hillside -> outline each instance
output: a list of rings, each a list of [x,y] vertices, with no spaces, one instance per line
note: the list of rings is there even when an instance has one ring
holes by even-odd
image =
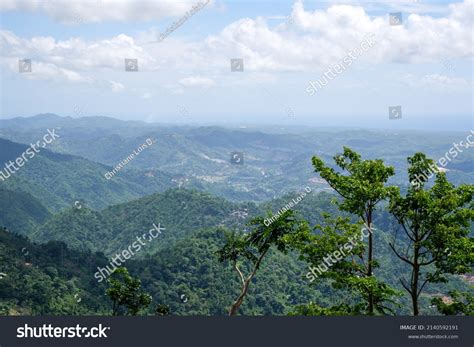
[[[0,278],[0,315],[61,315],[106,313],[108,309],[107,304],[103,299],[103,289],[92,280],[91,274],[97,264],[105,263],[106,259],[102,256],[70,250],[64,243],[52,242],[41,245],[37,245],[30,242],[25,237],[10,233],[0,227],[0,273],[4,273]]]
[[[147,176],[141,172],[121,173],[110,180],[105,179],[104,174],[113,168],[78,157],[51,152],[43,147],[40,152],[30,159],[7,179],[0,182],[0,188],[24,192],[29,194],[36,198],[47,208],[52,211],[57,211],[63,208],[75,205],[75,201],[79,201],[84,205],[93,208],[102,208],[112,204],[127,201],[157,191],[164,190],[172,185],[170,178],[165,174],[156,171],[154,176]],[[28,146],[0,138],[0,168],[4,169],[5,162],[13,161],[26,151]]]
[[[4,189],[0,189],[0,225],[14,231],[22,231],[28,234],[32,232],[35,228],[44,223],[47,219],[51,217],[51,213],[42,205],[40,201],[29,194],[18,191],[13,191]]]
[[[155,140],[154,144],[145,150],[124,169],[123,173],[134,169],[151,176],[162,171],[168,174],[175,185],[206,191],[229,200],[262,202],[298,190],[308,185],[320,191],[328,186],[315,180],[309,157],[316,154],[329,161],[333,154],[341,151],[343,146],[349,146],[368,158],[384,157],[385,162],[396,167],[397,173],[392,183],[406,185],[406,157],[413,154],[414,148],[427,154],[436,160],[446,154],[455,142],[465,139],[467,133],[455,132],[438,133],[417,131],[320,128],[309,128],[296,130],[292,128],[251,126],[244,128],[231,128],[212,126],[174,126],[151,123],[122,121],[105,117],[93,117],[75,118],[52,115],[40,115],[35,117],[0,120],[0,136],[21,143],[29,143],[42,137],[47,127],[59,127],[60,138],[50,145],[49,149],[61,153],[75,155],[110,166],[115,166],[148,138]],[[455,184],[474,180],[473,152],[464,150],[448,164],[448,178]],[[233,151],[243,152],[244,165],[235,165],[230,162],[230,156]]]
[[[66,245],[60,242],[51,242],[39,245],[31,243],[25,238],[0,229],[0,273],[5,274],[0,277],[0,315],[32,315],[110,314],[111,304],[104,296],[105,286],[104,282],[100,283],[93,277],[98,266],[105,267],[109,262],[99,253],[81,252],[69,249]],[[183,315],[224,315],[235,294],[236,277],[232,270],[219,263],[215,253],[223,242],[223,230],[216,229],[193,233],[173,246],[140,260],[129,260],[125,266],[129,268],[131,274],[141,279],[145,290],[152,295],[153,301],[146,311],[152,315],[157,304],[165,304],[169,306],[172,314]],[[300,276],[298,263],[290,257],[276,253],[271,255],[262,268],[262,272],[249,294],[249,299],[244,308],[245,314],[284,314],[296,303],[319,297],[324,300],[320,294],[304,284],[304,279]]]
[[[64,241],[73,248],[82,249],[100,250],[109,255],[127,247],[140,236],[152,229],[154,223],[166,229],[159,238],[147,247],[148,254],[175,241],[183,238],[193,231],[203,228],[215,227],[219,225],[225,225],[229,227],[242,227],[245,220],[240,217],[238,210],[253,216],[258,208],[253,204],[241,204],[229,202],[206,193],[181,189],[173,189],[162,193],[158,193],[125,203],[112,206],[100,211],[94,211],[87,208],[78,209],[74,207],[63,211],[50,219],[43,225],[39,227],[32,237],[35,241],[45,242],[51,240]]]

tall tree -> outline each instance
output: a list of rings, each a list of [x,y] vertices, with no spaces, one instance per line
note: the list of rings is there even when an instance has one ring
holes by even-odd
[[[317,279],[329,278],[333,288],[348,290],[352,295],[344,295],[338,296],[338,303],[330,307],[320,307],[314,303],[297,307],[294,314],[313,315],[358,315],[366,313],[369,295],[373,297],[374,312],[385,314],[389,313],[393,314],[394,310],[386,303],[397,305],[391,297],[402,294],[372,276],[366,276],[367,269],[363,261],[367,246],[364,240],[368,238],[369,234],[368,228],[361,223],[351,223],[350,218],[338,216],[334,218],[327,214],[323,214],[324,219],[322,224],[316,225],[316,233],[306,230],[288,237],[288,241],[300,254],[300,259],[310,263],[309,271],[305,276],[312,282]],[[372,233],[376,230],[373,226]]]
[[[471,223],[474,219],[473,201],[474,185],[463,185],[456,187],[447,181],[446,174],[441,172],[437,172],[434,184],[430,189],[425,188],[428,178],[425,174],[428,167],[433,167],[434,162],[422,153],[417,153],[413,156],[408,158],[408,174],[411,185],[403,198],[398,188],[394,189],[391,195],[389,209],[398,222],[400,227],[395,229],[394,235],[390,246],[397,257],[411,267],[411,274],[409,279],[401,278],[400,282],[411,297],[413,314],[419,315],[419,297],[428,282],[442,282],[446,281],[444,274],[449,273],[457,274],[469,272],[474,262],[474,244],[473,239],[469,237]],[[397,245],[398,230],[403,230],[402,243]]]
[[[374,243],[372,230],[373,226],[373,215],[376,208],[377,204],[388,197],[390,189],[385,186],[389,178],[394,175],[394,168],[390,166],[385,166],[382,160],[362,160],[359,154],[347,147],[344,147],[343,153],[334,157],[335,162],[342,172],[336,172],[333,168],[326,166],[320,158],[315,156],[311,159],[315,170],[342,198],[342,202],[339,203],[339,208],[343,211],[349,212],[357,216],[361,219],[368,229],[369,233],[367,244],[367,257],[362,257],[362,261],[366,270],[364,275],[369,279],[373,277],[373,270],[377,265],[374,256]],[[369,289],[367,300],[367,314],[374,314],[374,295],[375,288]]]
[[[141,288],[141,283],[139,279],[133,278],[125,267],[119,267],[111,274],[108,280],[108,284],[109,286],[106,291],[106,294],[112,301],[113,306],[112,311],[112,315],[119,315],[126,309],[125,313],[131,315],[137,315],[140,310],[146,308],[151,302],[151,296],[143,291]]]
[[[217,253],[220,262],[229,262],[238,275],[241,285],[240,293],[229,309],[229,315],[236,315],[244,299],[248,292],[250,283],[256,274],[264,258],[272,246],[283,252],[287,251],[287,243],[284,238],[289,234],[298,232],[299,229],[306,227],[306,223],[297,221],[292,210],[287,210],[276,220],[267,226],[264,218],[258,217],[251,220],[249,224],[251,231],[246,234],[238,234],[234,232],[226,235],[227,239],[225,244]],[[248,274],[244,274],[244,268],[248,268]]]

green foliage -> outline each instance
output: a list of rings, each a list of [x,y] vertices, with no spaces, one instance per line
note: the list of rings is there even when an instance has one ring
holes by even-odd
[[[426,172],[433,165],[433,161],[429,159],[422,153],[417,153],[413,156],[408,158],[409,165],[408,174],[411,185],[403,198],[397,188],[393,188],[391,193],[389,209],[396,219],[404,233],[402,237],[406,240],[403,245],[397,246],[398,229],[397,228],[390,246],[398,258],[409,265],[412,269],[410,279],[400,279],[402,285],[412,298],[413,311],[416,316],[419,312],[418,303],[418,298],[428,282],[446,282],[445,273],[460,274],[469,272],[474,262],[474,240],[469,236],[471,223],[474,219],[473,201],[474,185],[463,185],[456,187],[447,181],[445,173],[437,172],[434,185],[430,189],[425,189],[427,178]]]
[[[123,313],[130,315],[137,315],[139,311],[148,307],[152,300],[151,296],[143,291],[141,288],[141,280],[131,277],[127,269],[123,267],[119,267],[111,274],[107,281],[108,283],[108,287],[105,294],[109,297],[113,304],[112,315],[119,315]]]
[[[224,246],[226,242],[226,233],[224,228],[214,228],[194,232],[167,248],[160,249],[155,255],[149,255],[144,259],[127,263],[128,270],[140,277],[144,290],[151,294],[155,303],[165,303],[174,315],[227,315],[229,304],[240,294],[241,282],[235,271],[231,266],[223,268],[216,255]],[[239,312],[244,315],[282,315],[291,310],[298,303],[316,299],[317,296],[322,296],[319,292],[307,286],[302,276],[301,270],[304,265],[289,254],[285,255],[271,247],[258,270],[258,274],[254,278]],[[243,259],[239,265],[242,270],[248,273],[251,271],[252,262]],[[187,300],[180,298],[184,294]]]
[[[326,167],[318,157],[312,161],[323,177],[343,194],[336,198],[331,193],[309,194],[288,214],[266,227],[263,216],[265,210],[277,211],[296,195],[289,194],[257,206],[252,203],[237,204],[205,193],[183,189],[175,189],[134,200],[129,200],[160,188],[152,183],[141,183],[124,175],[103,184],[95,179],[103,173],[100,165],[46,151],[29,163],[32,171],[24,167],[4,185],[15,191],[3,189],[0,201],[0,222],[45,244],[36,245],[10,233],[0,232],[0,271],[8,274],[0,280],[0,314],[111,314],[103,299],[104,283],[100,284],[92,277],[98,266],[103,267],[110,261],[103,255],[89,251],[100,251],[110,255],[127,247],[155,223],[160,223],[167,230],[126,264],[130,278],[141,281],[141,294],[151,294],[152,303],[140,310],[146,300],[131,300],[130,310],[124,305],[118,305],[120,314],[224,315],[229,304],[242,293],[242,281],[232,266],[224,268],[219,261],[235,264],[246,278],[252,275],[239,311],[243,315],[262,315],[303,314],[327,315],[366,314],[370,294],[375,312],[383,314],[408,314],[410,303],[391,288],[408,268],[407,264],[396,261],[396,255],[390,253],[388,232],[396,224],[382,201],[391,193],[392,198],[400,192],[384,186],[393,173],[379,160],[364,160],[352,150],[344,149],[344,153],[334,159],[342,172]],[[430,181],[417,193],[433,223],[436,218],[440,221],[434,230],[437,237],[430,239],[424,246],[440,256],[428,267],[432,282],[422,304],[425,308],[435,293],[451,290],[466,291],[466,284],[448,273],[464,273],[470,271],[469,262],[473,253],[472,240],[465,237],[472,224],[467,221],[472,215],[472,186],[464,185],[456,188],[444,179],[436,179],[433,189],[426,189]],[[348,254],[310,285],[304,276],[307,263],[317,265],[329,254],[336,251],[359,233],[363,222],[369,223],[374,231],[373,258],[368,262],[368,242],[358,242]],[[82,190],[88,194],[81,209],[67,208],[36,229],[50,214],[34,197],[53,210],[72,206]],[[459,315],[469,312],[471,292],[454,299],[461,304],[442,309]],[[235,191],[222,184],[206,188],[216,193],[236,197]],[[251,192],[260,199],[270,194],[267,188]],[[402,237],[398,242],[406,247],[409,243],[409,237]],[[247,218],[235,217],[234,212],[248,212]],[[399,200],[402,213],[412,210]],[[126,298],[116,286],[117,301]],[[368,264],[373,267],[372,276],[367,276]],[[129,201],[119,205],[108,206],[116,201]],[[99,212],[91,208],[110,206]],[[250,195],[242,193],[237,199],[244,199]],[[450,281],[445,284],[433,282],[444,279]],[[28,248],[29,255],[22,254],[22,248]],[[292,178],[292,186],[302,187]],[[315,230],[310,230],[307,225],[316,225]],[[124,187],[121,177],[130,184]],[[302,165],[293,170],[303,171]],[[134,176],[140,181],[144,176]],[[250,219],[251,225],[243,224]]]
[[[0,225],[5,227],[12,231],[28,234],[35,230],[35,228],[44,223],[51,215],[49,211],[35,198],[29,194],[18,191],[14,191],[0,188]]]
[[[446,303],[440,298],[433,298],[431,301],[432,304],[436,306],[439,312],[445,315],[465,315],[474,316],[474,295],[468,292],[461,292],[454,290],[449,292],[449,294],[452,299],[452,302]]]
[[[361,261],[365,253],[366,247],[364,238],[368,232],[366,228],[361,230],[362,224],[354,224],[346,217],[339,217],[335,218],[325,215],[324,223],[315,227],[316,233],[304,231],[287,240],[290,244],[299,251],[301,259],[326,271],[319,273],[314,266],[312,272],[308,272],[307,277],[312,281],[318,278],[327,278],[331,280],[332,287],[336,289],[345,289],[352,293],[352,297],[347,299],[342,305],[350,309],[349,311],[355,314],[362,314],[363,303],[368,301],[369,295],[373,295],[374,310],[380,313],[394,313],[394,307],[387,306],[387,302],[395,306],[392,296],[400,296],[399,292],[393,289],[373,276],[366,277],[366,268]],[[372,231],[376,232],[375,227]]]
[[[149,231],[153,227],[153,223],[159,224],[166,229],[158,238],[146,244],[137,256],[151,254],[162,247],[166,247],[195,230],[203,228],[214,227],[221,224],[234,228],[243,227],[242,220],[231,217],[233,212],[245,209],[252,213],[258,209],[254,204],[238,204],[229,202],[221,198],[214,197],[206,193],[182,189],[172,189],[162,193],[158,193],[126,203],[112,206],[102,211],[95,211],[85,207],[80,209],[72,208],[56,215],[38,229],[32,237],[36,241],[60,240],[78,249],[90,249],[94,251],[101,251],[109,255],[126,248],[135,241],[137,236],[141,236]]]
[[[270,247],[275,246],[280,252],[286,252],[287,248],[287,244],[285,238],[301,232],[301,229],[306,228],[306,223],[297,221],[292,210],[287,210],[277,219],[272,223],[266,223],[265,219],[261,217],[257,217],[251,220],[249,224],[252,229],[249,233],[239,237],[236,233],[227,234],[226,244],[217,253],[220,262],[224,262],[229,261],[238,275],[241,282],[242,289],[238,297],[231,306],[229,313],[231,315],[235,315],[242,304],[245,297],[247,295],[250,283],[256,274],[260,266]],[[238,263],[239,260],[246,260],[250,262],[248,275],[244,275]],[[268,218],[271,219],[271,213]]]
[[[387,285],[374,278],[373,269],[377,267],[378,263],[374,257],[373,230],[374,211],[379,203],[388,197],[391,190],[385,186],[389,178],[395,174],[394,168],[385,166],[382,160],[362,160],[360,155],[348,147],[344,147],[343,153],[334,157],[335,164],[342,170],[342,174],[325,165],[321,159],[315,156],[311,159],[316,173],[317,171],[340,196],[343,200],[337,203],[341,211],[345,211],[354,214],[365,224],[369,233],[367,243],[366,260],[363,254],[359,253],[358,259],[359,265],[354,268],[360,272],[357,278],[342,276],[346,285],[357,290],[367,302],[367,314],[373,314],[375,309],[383,313],[386,307],[381,303],[397,293]],[[349,226],[345,224],[343,233],[349,232]],[[353,270],[347,267],[343,269],[351,274]],[[352,257],[352,263],[355,264],[356,260]],[[336,238],[333,232],[332,237]],[[362,276],[368,278],[358,278]]]
[[[348,305],[344,304],[328,307],[321,307],[315,303],[311,302],[305,305],[299,305],[295,307],[293,311],[288,314],[290,316],[337,316],[352,315],[354,314],[353,309]]]
[[[388,196],[388,190],[385,185],[389,178],[394,175],[394,168],[385,166],[382,160],[362,160],[360,155],[355,152],[348,147],[344,147],[343,154],[334,157],[335,163],[348,175],[344,175],[325,165],[321,159],[315,156],[312,159],[314,168],[343,199],[339,205],[342,210],[352,213],[360,217],[367,223],[367,212],[373,210],[377,204]]]
[[[62,209],[74,205],[75,201],[81,200],[86,202],[90,208],[101,208],[140,197],[156,191],[162,191],[172,186],[171,177],[157,171],[153,177],[147,176],[143,173],[129,172],[122,172],[108,181],[104,177],[105,172],[112,171],[111,167],[86,160],[80,157],[55,153],[44,148],[9,178],[4,181],[0,181],[0,187],[26,193],[41,201],[44,206],[50,210],[57,212]],[[0,138],[0,163],[13,161],[23,153],[29,146],[5,140]]]
[[[159,316],[165,316],[170,314],[170,310],[169,306],[168,306],[164,304],[160,304],[158,305],[157,305],[155,310],[155,314]]]
[[[51,242],[41,245],[32,244],[23,236],[17,235],[0,228],[0,272],[7,274],[0,280],[0,305],[3,315],[61,315],[84,314],[106,314],[107,307],[102,300],[104,288],[93,279],[94,264],[102,264],[107,260],[101,255],[88,252],[80,252],[69,249],[64,243],[56,242]]]

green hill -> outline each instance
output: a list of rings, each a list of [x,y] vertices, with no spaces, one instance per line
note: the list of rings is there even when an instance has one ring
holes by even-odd
[[[97,209],[143,196],[157,191],[161,191],[172,186],[171,178],[165,174],[156,171],[152,177],[142,172],[121,172],[110,180],[105,179],[104,174],[113,168],[78,157],[55,153],[43,148],[39,153],[27,161],[26,164],[4,181],[0,181],[0,188],[24,192],[30,194],[37,199],[46,207],[52,211],[58,211],[63,208],[73,206],[76,201],[81,201],[83,205]],[[0,169],[4,168],[5,162],[13,161],[20,156],[29,146],[5,140],[0,138]]]
[[[17,191],[13,191],[0,188],[0,225],[16,232],[21,232],[30,233],[38,226],[44,223],[51,215],[49,211],[41,204],[41,202],[29,194]]]
[[[39,315],[104,314],[108,312],[108,303],[103,300],[103,287],[93,280],[92,275],[97,264],[102,264],[106,262],[105,258],[99,254],[95,255],[89,252],[80,252],[71,250],[63,243],[55,242],[39,245],[31,243],[25,237],[10,233],[0,227],[0,315]]]
[[[0,315],[31,315],[111,314],[111,304],[104,296],[105,282],[98,283],[94,275],[99,267],[105,268],[109,261],[99,253],[81,252],[69,249],[63,242],[52,242],[38,245],[29,242],[25,237],[13,234],[0,229]],[[145,313],[152,315],[157,304],[165,304],[169,306],[172,314],[183,315],[225,315],[230,304],[235,297],[237,279],[232,270],[219,263],[215,253],[223,242],[223,229],[208,230],[194,232],[175,244],[143,259],[130,259],[125,265],[133,276],[141,279],[143,287],[154,299]],[[254,284],[242,309],[245,314],[267,315],[283,315],[295,304],[318,298],[325,300],[319,292],[304,284],[304,280],[300,272],[301,265],[292,257],[273,252],[262,266],[261,272]]]
[[[56,240],[65,242],[73,248],[82,249],[100,250],[107,254],[122,250],[135,241],[136,237],[148,232],[156,224],[166,229],[159,238],[147,247],[147,253],[154,251],[184,237],[191,232],[203,228],[215,227],[222,224],[231,227],[242,227],[243,220],[238,213],[256,214],[257,206],[251,203],[247,204],[233,203],[206,193],[182,189],[172,189],[162,193],[158,193],[129,202],[109,207],[101,211],[93,211],[87,208],[70,208],[56,215],[39,228],[32,236],[34,240],[44,242],[51,240]]]

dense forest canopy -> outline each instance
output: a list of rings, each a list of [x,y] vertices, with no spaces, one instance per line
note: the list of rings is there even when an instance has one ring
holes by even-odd
[[[186,185],[184,176],[163,170],[161,176],[143,175],[143,171],[126,170],[116,175],[110,183],[101,177],[108,167],[78,157],[46,151],[0,186],[0,314],[100,314],[213,315],[242,314],[247,315],[472,314],[473,278],[471,274],[474,252],[472,236],[473,202],[473,185],[461,182],[472,175],[438,172],[416,185],[410,183],[431,164],[423,153],[411,154],[404,165],[393,167],[393,160],[369,159],[354,149],[344,148],[341,154],[306,157],[313,171],[304,185],[284,183],[286,188],[300,186],[297,190],[285,189],[272,199],[243,201],[242,196],[215,183]],[[187,140],[214,146],[226,145],[218,129],[208,129],[213,133],[212,142],[189,131]],[[3,139],[2,160],[12,157],[25,146]],[[291,149],[304,139],[286,137]],[[264,141],[280,141],[285,135],[268,135]],[[75,144],[68,143],[54,149],[64,151]],[[104,275],[102,281],[96,281],[101,268]],[[364,229],[369,231],[366,237],[360,236]],[[158,224],[161,232],[152,234]],[[362,140],[348,139],[354,144]]]

